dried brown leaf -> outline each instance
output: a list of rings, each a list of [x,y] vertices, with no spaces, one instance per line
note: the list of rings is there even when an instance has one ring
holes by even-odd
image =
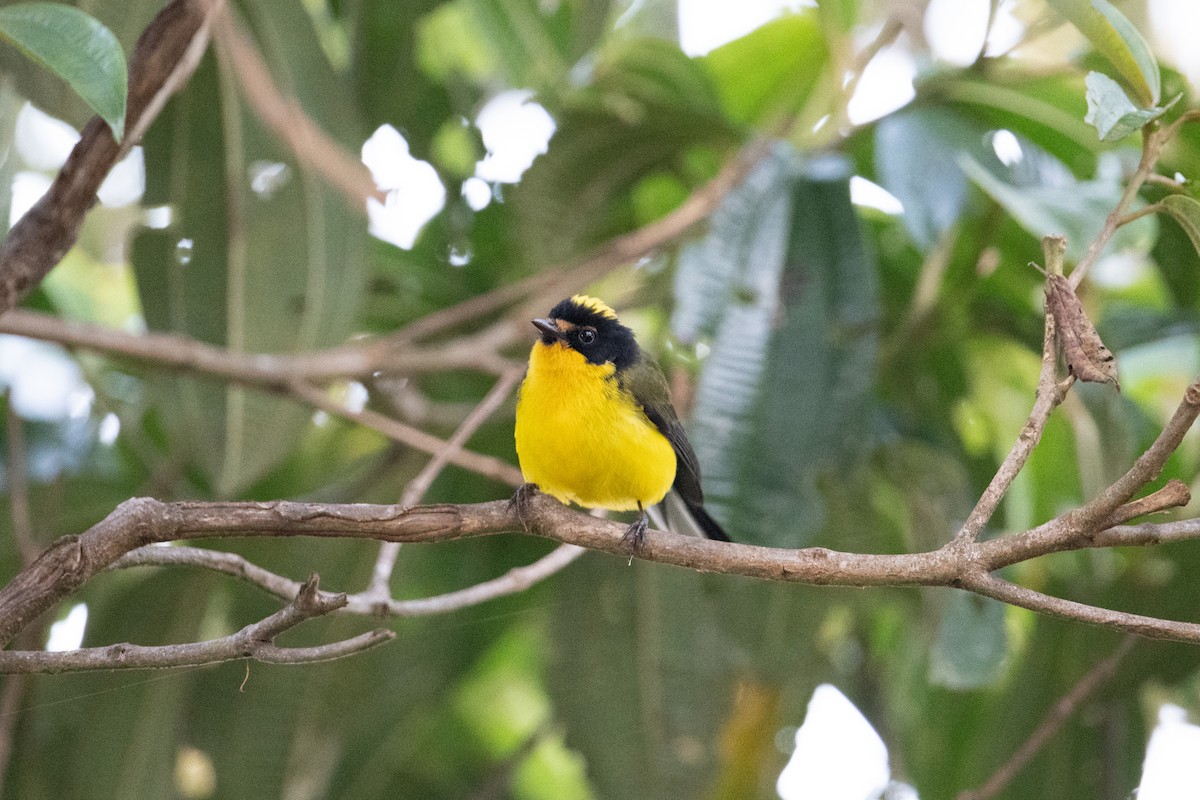
[[[1047,274],[1046,281],[1047,309],[1053,316],[1065,359],[1072,374],[1081,381],[1110,383],[1119,390],[1119,385],[1114,357],[1102,341],[1068,280],[1061,275]]]

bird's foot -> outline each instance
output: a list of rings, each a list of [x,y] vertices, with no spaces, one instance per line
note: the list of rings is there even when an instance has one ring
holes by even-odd
[[[630,566],[635,555],[640,556],[645,544],[648,521],[644,512],[636,521],[630,524],[621,540],[622,545],[628,551]]]
[[[518,487],[509,502],[509,509],[515,512],[524,530],[529,531],[528,518],[531,512],[530,504],[533,498],[539,491],[538,485],[527,481]]]

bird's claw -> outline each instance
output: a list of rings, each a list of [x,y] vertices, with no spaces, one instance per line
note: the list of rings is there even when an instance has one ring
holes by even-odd
[[[527,482],[522,484],[517,488],[509,502],[509,510],[515,512],[521,524],[522,529],[529,532],[528,519],[531,510],[530,503],[539,490],[537,484]]]
[[[621,540],[622,545],[627,551],[629,555],[629,565],[635,556],[640,556],[644,548],[648,523],[646,515],[644,513],[636,521],[630,524]]]

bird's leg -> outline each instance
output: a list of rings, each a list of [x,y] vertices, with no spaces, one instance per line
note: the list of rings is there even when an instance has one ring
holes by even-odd
[[[536,483],[527,482],[520,485],[516,490],[509,503],[509,509],[515,511],[523,529],[529,531],[527,519],[530,512],[530,504],[533,498],[540,490]]]
[[[635,522],[631,523],[622,538],[622,543],[629,552],[629,563],[631,564],[633,557],[640,554],[644,546],[648,524],[648,519],[640,500],[637,507],[641,515]]]

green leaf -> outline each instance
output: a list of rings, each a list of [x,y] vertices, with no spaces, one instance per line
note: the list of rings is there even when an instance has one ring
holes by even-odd
[[[951,153],[967,153],[982,155],[986,136],[981,126],[940,108],[917,108],[889,115],[878,122],[875,132],[876,167],[880,184],[898,199],[904,206],[903,222],[916,244],[925,250],[933,246],[942,233],[958,222],[969,195],[969,182],[955,161],[946,156]]]
[[[804,106],[827,65],[829,54],[818,16],[812,9],[804,12],[786,15],[761,26],[748,34],[713,50],[702,59],[714,76],[723,107],[727,115],[736,122],[749,125],[772,121],[775,116],[797,111]]]
[[[739,654],[720,636],[718,604],[705,590],[707,582],[695,573],[667,570],[637,560],[630,568],[619,558],[585,558],[571,568],[571,581],[560,581],[552,624],[553,641],[546,673],[557,719],[566,726],[567,743],[587,758],[589,776],[600,798],[704,797],[719,755],[717,731],[732,700],[733,672]]]
[[[1198,253],[1200,253],[1200,202],[1190,196],[1178,194],[1173,194],[1164,198],[1160,203],[1186,233]]]
[[[1088,110],[1084,120],[1095,127],[1101,140],[1107,142],[1118,141],[1137,131],[1150,122],[1162,116],[1180,98],[1177,97],[1165,106],[1141,110],[1131,102],[1119,84],[1104,74],[1093,71],[1088,73],[1085,81],[1087,88],[1086,95]]]
[[[231,74],[210,55],[152,128],[146,139],[147,204],[171,204],[173,213],[171,228],[142,231],[134,240],[132,257],[147,324],[153,330],[182,333],[242,352],[291,352],[340,343],[350,331],[362,288],[362,250],[367,235],[361,214],[283,147],[244,103]],[[283,460],[295,448],[312,412],[296,403],[255,390],[184,377],[158,376],[153,383],[155,403],[165,421],[171,455],[206,487],[223,497],[242,491]],[[308,113],[346,147],[358,147],[362,133],[316,40],[305,11],[297,6],[288,13],[264,13],[250,25],[280,86],[296,95]],[[276,176],[271,182],[255,181],[264,169]]]
[[[1106,0],[1049,0],[1051,6],[1076,27],[1102,55],[1111,62],[1143,107],[1155,106],[1160,100],[1161,80],[1157,61],[1148,43],[1126,17]]]
[[[116,140],[120,141],[124,135],[127,89],[127,72],[124,52],[115,35],[99,21],[77,8],[57,3],[21,3],[0,9],[0,35],[30,57],[58,75],[109,125]]]
[[[976,689],[991,685],[1001,678],[1008,646],[1004,604],[988,598],[982,598],[963,592],[954,592],[950,597],[946,612],[941,621],[930,657],[930,682],[957,690]]]
[[[679,308],[675,331],[685,337],[696,329],[713,330],[712,351],[704,363],[692,418],[692,439],[705,476],[705,489],[712,511],[740,541],[796,547],[810,541],[824,520],[824,505],[817,485],[827,472],[846,469],[865,449],[864,421],[871,418],[872,367],[876,345],[877,274],[849,199],[847,164],[832,156],[800,167],[782,150],[761,165],[744,188],[725,201],[732,221],[740,219],[743,232],[727,242],[715,238],[735,225],[715,224],[706,242],[683,257],[677,282]]]
[[[1034,164],[1025,166],[1024,173],[1034,172],[1034,180],[1013,184],[998,176],[994,172],[969,156],[963,154],[957,159],[965,174],[998,203],[1031,235],[1039,239],[1047,234],[1066,236],[1068,260],[1079,260],[1086,248],[1098,235],[1106,216],[1119,200],[1122,186],[1115,174],[1093,181],[1073,181],[1062,166],[1044,154],[1029,152],[1030,148],[1025,152],[1025,160]],[[1133,248],[1147,250],[1152,246],[1156,225],[1152,217],[1146,217],[1119,229],[1110,246],[1117,250]]]
[[[1078,176],[1093,174],[1101,146],[1093,128],[1083,121],[1078,113],[1078,100],[1083,88],[1079,79],[1072,74],[1031,77],[1025,72],[1006,71],[987,81],[956,75],[938,79],[925,91],[948,98],[960,113],[991,127],[1011,130],[1061,160]]]
[[[583,53],[575,51],[567,30],[573,21],[574,3],[558,4],[552,12],[534,0],[456,0],[464,4],[475,20],[476,29],[487,33],[479,44],[491,50],[503,76],[511,88],[532,88],[536,91],[548,90],[559,86],[566,76],[575,57]]]

